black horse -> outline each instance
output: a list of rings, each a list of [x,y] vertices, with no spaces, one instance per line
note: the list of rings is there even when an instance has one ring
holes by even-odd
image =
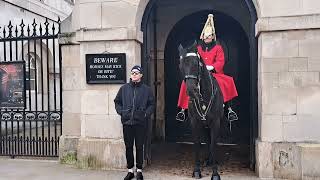
[[[185,48],[180,45],[178,49],[179,50],[180,62],[179,68],[185,80],[187,88],[187,93],[190,98],[188,108],[188,116],[190,120],[192,128],[192,133],[194,145],[195,165],[193,172],[193,177],[197,179],[201,179],[200,160],[199,156],[201,141],[201,135],[205,132],[205,128],[209,129],[210,138],[209,147],[209,159],[211,159],[213,172],[211,180],[221,180],[218,171],[218,165],[216,161],[216,141],[219,134],[220,122],[223,118],[224,109],[223,108],[223,98],[222,93],[215,78],[212,75],[206,68],[206,66],[197,51],[196,44],[195,42],[191,47]]]

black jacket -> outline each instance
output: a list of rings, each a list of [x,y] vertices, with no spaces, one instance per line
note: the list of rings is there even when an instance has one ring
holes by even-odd
[[[147,121],[150,117],[154,110],[155,104],[154,97],[150,88],[146,85],[141,82],[135,83],[130,80],[130,82],[122,86],[119,90],[114,100],[117,113],[122,116],[121,117],[122,124],[127,125],[134,125],[138,124],[142,125],[146,125]]]

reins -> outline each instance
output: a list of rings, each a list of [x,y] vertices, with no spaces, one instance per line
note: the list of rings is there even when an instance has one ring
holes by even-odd
[[[201,62],[201,59],[198,53],[187,53],[185,57],[189,57],[191,56],[198,57],[198,74],[196,75],[187,75],[186,74],[185,79],[196,79],[197,81],[197,88],[199,92],[200,98],[195,98],[193,99],[193,103],[199,116],[201,117],[201,120],[205,121],[206,119],[206,117],[210,109],[211,109],[213,100],[217,91],[217,87],[213,86],[213,78],[209,71],[208,73],[210,81],[211,89],[211,94],[209,102],[207,106],[203,104],[201,107],[200,100],[202,101],[201,86],[201,74],[200,76],[201,68],[201,63],[203,67],[203,64],[205,63]]]

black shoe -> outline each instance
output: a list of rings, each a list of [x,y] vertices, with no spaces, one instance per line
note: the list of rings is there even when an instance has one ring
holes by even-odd
[[[128,173],[124,179],[125,180],[130,180],[134,178],[134,173],[128,172]]]
[[[136,179],[139,180],[143,180],[143,177],[142,172],[137,172]]]

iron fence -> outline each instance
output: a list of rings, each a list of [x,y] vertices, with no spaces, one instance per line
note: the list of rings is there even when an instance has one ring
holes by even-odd
[[[60,18],[57,22],[46,19],[43,23],[37,24],[35,18],[31,24],[27,24],[22,20],[19,25],[15,25],[10,21],[7,26],[0,27],[0,155],[7,156],[40,156],[53,157],[58,156],[58,152],[59,138],[62,133],[62,93],[61,60],[61,49],[57,39],[60,32]],[[23,65],[23,72],[19,77],[18,66],[14,66],[15,62]]]

